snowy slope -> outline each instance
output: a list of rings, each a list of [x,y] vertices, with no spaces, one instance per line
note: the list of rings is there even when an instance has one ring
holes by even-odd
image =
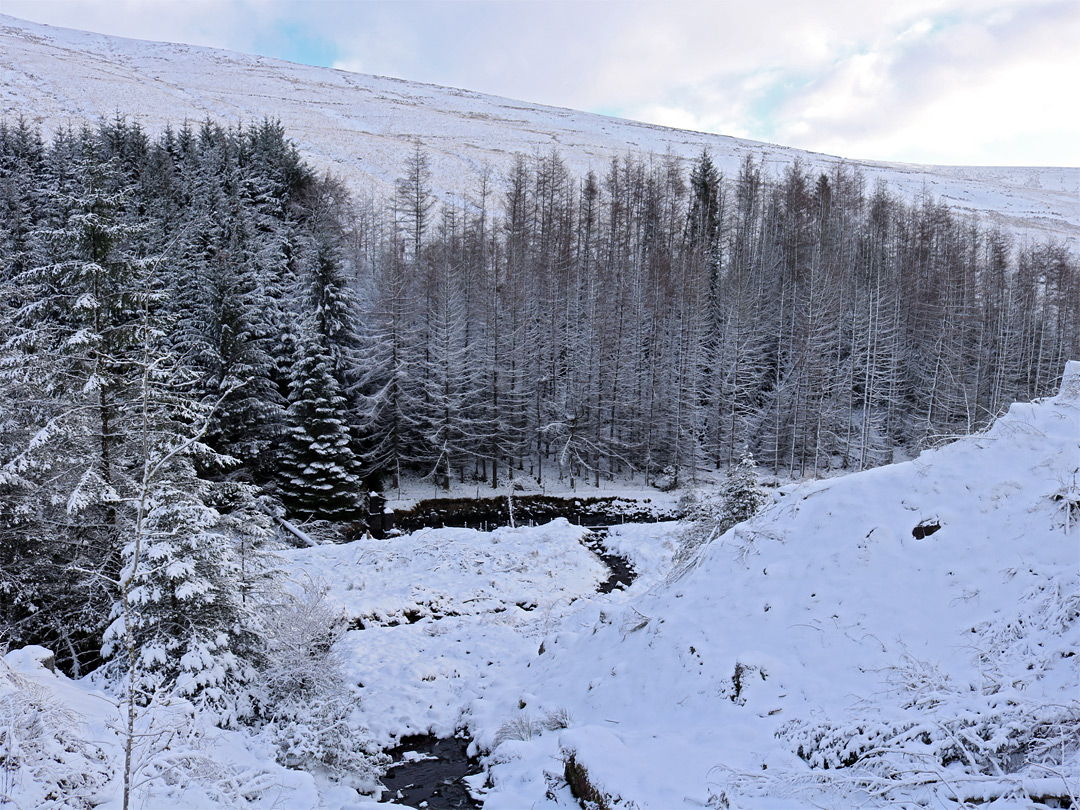
[[[732,177],[748,151],[776,174],[797,158],[816,171],[827,171],[837,158],[727,137],[673,129],[504,99],[462,90],[301,65],[213,49],[124,39],[45,26],[0,15],[0,113],[10,121],[21,116],[51,132],[72,122],[124,114],[153,132],[184,120],[256,121],[266,116],[279,118],[315,167],[339,173],[356,192],[386,192],[399,172],[415,138],[420,138],[431,155],[435,187],[442,195],[472,195],[486,165],[499,177],[515,152],[545,154],[557,148],[573,172],[604,171],[613,157],[630,152],[646,155],[692,157],[708,146],[719,168]],[[901,193],[913,197],[924,189],[956,208],[980,213],[1020,234],[1080,240],[1080,168],[946,167],[862,162],[869,185],[883,178]]]
[[[998,801],[993,806],[1032,807],[1026,796],[1080,796],[1080,684],[1076,654],[1080,647],[1080,525],[1080,363],[1073,362],[1062,395],[1041,403],[1016,405],[990,430],[902,464],[793,488],[750,522],[736,527],[706,549],[695,568],[618,610],[593,609],[592,621],[552,636],[525,676],[495,705],[491,694],[474,707],[481,745],[495,745],[498,724],[524,711],[534,718],[565,709],[573,719],[568,728],[501,743],[494,749],[486,809],[574,805],[562,781],[563,763],[572,755],[607,802],[618,807],[729,807],[950,806],[950,796]],[[794,754],[801,748],[814,769]]]

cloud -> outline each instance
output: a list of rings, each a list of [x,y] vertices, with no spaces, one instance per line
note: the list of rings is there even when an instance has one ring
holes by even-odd
[[[1080,160],[1080,112],[1070,100],[1069,76],[1080,77],[1080,57],[1073,43],[1080,41],[1080,8],[1072,3],[1053,2],[975,16],[921,20],[891,41],[877,41],[875,49],[843,58],[803,93],[793,96],[776,110],[777,136],[786,143],[857,157],[954,162],[1003,162],[1076,165]],[[1025,135],[1038,139],[1038,149],[1023,149]]]
[[[156,2],[152,0],[111,0],[104,2],[93,0],[4,0],[3,13],[51,25],[133,38],[149,39],[249,51],[254,39],[243,33],[251,28],[250,21],[252,17],[250,4],[237,0],[188,0],[184,2]]]

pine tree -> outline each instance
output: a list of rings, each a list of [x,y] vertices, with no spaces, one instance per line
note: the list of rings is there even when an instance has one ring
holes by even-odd
[[[132,678],[138,695],[149,696],[156,690],[174,691],[190,699],[223,726],[251,717],[254,710],[246,686],[253,681],[262,651],[254,615],[255,603],[244,601],[243,572],[238,539],[220,513],[208,504],[212,484],[198,480],[190,457],[177,459],[155,470],[153,478],[146,481],[133,531],[134,540],[124,548],[121,581],[126,596],[114,606],[112,623],[105,633],[103,651],[113,671]],[[257,515],[248,513],[246,530],[259,525]],[[173,447],[163,445],[154,455],[171,453],[177,440],[172,438]],[[157,457],[146,466],[153,471]]]
[[[278,472],[279,490],[286,508],[294,515],[332,520],[353,519],[360,514],[364,495],[360,465],[351,447],[352,440],[345,397],[333,372],[333,358],[310,323],[302,333],[294,364],[287,412],[288,430],[284,443]]]
[[[680,533],[680,543],[673,562],[673,576],[677,578],[692,566],[699,557],[700,550],[738,524],[751,518],[766,504],[767,498],[758,485],[756,463],[749,451],[744,451],[737,465],[730,469],[723,483],[718,490],[704,494],[688,493],[680,505],[685,522]]]
[[[5,587],[13,597],[7,608],[19,639],[54,645],[63,665],[75,673],[94,666],[113,593],[105,583],[115,578],[122,525],[120,506],[125,477],[123,402],[129,397],[136,343],[139,280],[149,266],[135,251],[137,229],[126,218],[127,196],[115,161],[99,160],[94,135],[86,131],[77,140],[58,137],[49,156],[42,205],[48,212],[30,237],[38,246],[32,253],[39,261],[11,278],[18,304],[6,312],[3,398],[11,402],[9,429],[17,445],[3,460],[8,494],[1,519],[6,525]]]
[[[731,527],[752,517],[760,510],[767,500],[757,481],[757,465],[751,453],[744,451],[738,463],[728,474],[720,490],[721,508],[721,516],[716,530],[721,534]]]

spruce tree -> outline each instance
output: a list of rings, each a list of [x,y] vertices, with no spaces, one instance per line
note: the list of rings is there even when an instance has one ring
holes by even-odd
[[[309,323],[304,325],[293,366],[287,413],[288,427],[282,450],[278,473],[279,490],[283,502],[291,515],[332,520],[352,519],[360,515],[364,495],[359,463],[352,449],[346,400],[333,373],[333,358]]]
[[[721,506],[720,520],[717,529],[721,534],[731,527],[752,517],[760,510],[767,500],[757,482],[757,465],[750,451],[744,451],[738,463],[728,474],[720,490]]]

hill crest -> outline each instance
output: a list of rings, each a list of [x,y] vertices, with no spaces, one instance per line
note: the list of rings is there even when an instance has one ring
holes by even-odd
[[[745,154],[751,154],[775,175],[796,160],[815,171],[827,171],[842,158],[712,134],[673,129],[399,79],[358,74],[215,49],[121,38],[41,25],[0,14],[0,115],[10,120],[21,116],[51,133],[69,125],[122,115],[156,133],[166,125],[211,118],[226,123],[278,118],[314,168],[340,175],[355,194],[390,193],[416,138],[430,155],[434,189],[443,199],[470,197],[486,167],[498,178],[509,167],[515,153],[544,154],[557,149],[572,173],[603,172],[613,158],[628,154],[693,158],[707,148],[724,175],[734,176]],[[972,212],[1019,235],[1063,239],[1075,247],[1080,240],[1080,169],[1045,167],[952,167],[843,160],[860,168],[870,186],[882,180],[909,199],[926,191],[957,210]]]

